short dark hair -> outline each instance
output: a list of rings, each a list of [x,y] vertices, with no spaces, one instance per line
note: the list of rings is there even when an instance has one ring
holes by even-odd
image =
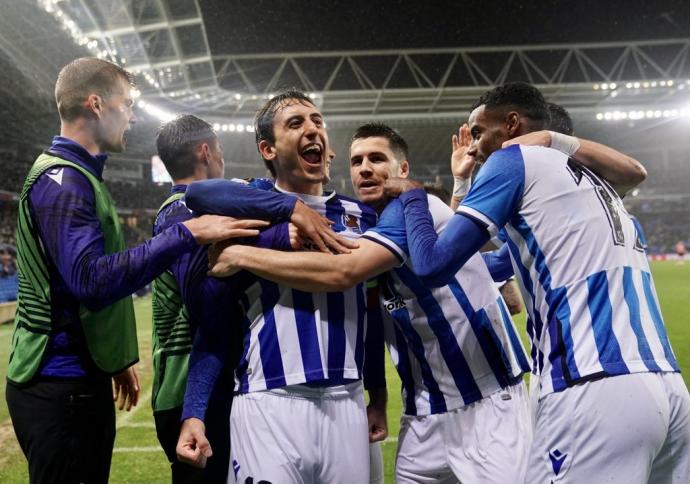
[[[193,115],[182,115],[160,126],[156,138],[156,142],[158,154],[173,180],[185,178],[193,175],[195,167],[198,161],[195,155],[195,148],[201,143],[214,141],[218,137],[209,123]]]
[[[123,78],[130,86],[135,87],[134,76],[123,68],[111,62],[96,58],[78,58],[63,67],[58,75],[55,87],[55,97],[60,117],[64,121],[73,121],[84,114],[83,104],[90,94],[95,93],[104,98],[111,94],[115,88],[119,87],[118,82]]]
[[[423,187],[426,193],[433,195],[437,197],[441,200],[447,205],[449,205],[451,201],[451,195],[449,191],[444,187],[442,183],[424,182]]]
[[[356,140],[374,137],[382,137],[387,139],[392,150],[399,159],[400,162],[408,159],[409,148],[404,138],[395,130],[387,125],[374,122],[365,124],[357,128],[351,139],[351,143]]]
[[[568,111],[563,107],[557,104],[548,102],[547,104],[550,117],[549,130],[568,135],[573,135],[574,131],[573,121]]]
[[[523,116],[530,120],[532,129],[543,129],[547,127],[549,120],[549,113],[546,101],[540,91],[532,85],[522,82],[514,82],[498,86],[484,93],[472,107],[471,111],[483,105],[487,108],[504,108],[517,111]]]
[[[283,107],[296,103],[308,104],[316,106],[313,100],[305,93],[294,88],[290,88],[281,91],[276,95],[269,99],[256,113],[254,122],[255,136],[257,147],[262,140],[266,140],[272,144],[276,143],[273,124],[276,113]],[[271,161],[264,159],[264,162],[274,178],[276,175],[276,171]]]

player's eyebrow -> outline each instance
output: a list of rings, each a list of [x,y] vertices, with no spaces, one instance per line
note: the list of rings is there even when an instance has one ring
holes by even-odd
[[[294,121],[300,121],[300,122],[304,120],[304,116],[300,114],[295,114],[286,119],[285,124],[288,125]]]

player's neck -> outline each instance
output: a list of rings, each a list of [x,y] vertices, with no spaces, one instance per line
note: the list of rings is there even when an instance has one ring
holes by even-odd
[[[60,136],[67,138],[79,144],[93,156],[103,153],[102,148],[89,128],[89,126],[84,123],[78,121],[74,122],[63,122],[61,126]]]
[[[282,191],[300,194],[316,196],[323,196],[323,183],[311,183],[307,181],[301,181],[297,182],[278,178],[275,181],[276,188]]]

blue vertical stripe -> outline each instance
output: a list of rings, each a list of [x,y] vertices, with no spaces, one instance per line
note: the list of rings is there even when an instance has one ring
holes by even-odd
[[[243,343],[243,348],[241,357],[235,370],[235,374],[238,381],[238,386],[237,390],[241,393],[246,393],[249,389],[248,375],[246,371],[248,367],[248,354],[250,345],[251,335],[249,328],[251,323],[249,319],[246,316],[246,309],[245,312],[245,316],[242,321],[243,335],[244,340]]]
[[[545,292],[545,299],[548,308],[546,317],[551,343],[551,350],[548,357],[552,365],[551,374],[554,390],[561,390],[580,377],[574,357],[574,349],[570,326],[570,310],[568,305],[566,288],[551,289],[551,283],[552,279],[546,263],[546,258],[524,217],[517,215],[511,219],[511,225],[518,231],[525,242],[526,246],[532,257],[539,282]],[[519,257],[519,252],[516,248],[518,258],[514,258],[518,266],[522,266],[522,262]],[[529,271],[520,269],[531,282]],[[535,315],[539,312],[536,306],[533,311]]]
[[[588,295],[587,302],[592,322],[592,328],[597,349],[599,353],[599,360],[605,372],[611,374],[629,373],[625,365],[621,352],[620,347],[612,328],[613,316],[609,296],[609,291],[606,271],[601,271],[587,277]]]
[[[345,351],[346,343],[344,323],[344,315],[345,311],[344,304],[344,296],[342,292],[334,293],[327,293],[328,321],[327,320],[328,339],[328,350],[327,354],[328,364],[328,379],[342,380],[345,358]]]
[[[424,312],[428,323],[437,338],[441,354],[466,405],[483,397],[473,377],[470,369],[449,323],[445,317],[441,308],[431,292],[405,265],[404,266],[394,270],[400,279],[415,295],[418,303]],[[409,316],[405,308],[405,315],[409,320]]]
[[[539,343],[542,339],[543,323],[541,319],[541,315],[537,307],[535,295],[530,273],[528,269],[523,263],[520,256],[519,249],[513,240],[509,238],[506,242],[508,245],[514,263],[517,268],[523,287],[530,297],[531,301],[532,312],[534,319],[527,317],[527,331],[531,338],[531,352],[534,368],[538,368],[538,372],[540,375],[543,368],[543,353],[539,347]],[[562,379],[562,373],[557,371],[555,375],[552,368],[552,377]]]
[[[360,375],[363,367],[365,347],[364,342],[366,327],[366,314],[367,312],[365,294],[365,288],[363,283],[359,283],[355,288],[357,309],[357,330],[355,352],[354,359]]]
[[[317,324],[315,318],[312,294],[292,289],[293,305],[301,356],[304,369],[305,378],[307,382],[325,379],[321,358],[319,339],[317,329]]]
[[[667,334],[660,311],[657,305],[651,281],[651,274],[643,271],[642,273],[643,287],[647,304],[651,315],[659,338],[663,348],[665,357],[666,359],[675,371],[680,371],[676,360],[673,354]]]
[[[454,277],[448,284],[448,286],[462,310],[465,314],[470,324],[484,356],[501,388],[513,384],[515,379],[512,373],[512,369],[510,361],[498,337],[486,312],[482,309],[476,313],[467,296],[456,279]],[[455,342],[455,337],[453,334],[453,339]]]
[[[509,337],[513,351],[517,358],[519,364],[522,371],[529,372],[531,368],[528,361],[522,344],[516,332],[511,318],[506,309],[501,296],[495,301],[500,309],[503,322],[506,331]]]
[[[401,381],[402,391],[405,404],[405,413],[408,415],[417,415],[417,410],[415,400],[416,394],[415,379],[411,367],[411,363],[409,357],[409,349],[405,338],[399,328],[397,324],[393,324],[394,334],[398,356],[398,364],[396,365]]]
[[[260,279],[259,282],[262,288],[261,301],[264,319],[264,324],[258,334],[259,349],[262,367],[267,389],[281,387],[286,385],[285,377],[280,348],[275,324],[275,315],[273,310],[279,299],[279,293],[278,286],[274,283]]]
[[[641,323],[639,299],[634,286],[632,272],[632,268],[627,266],[623,268],[623,282],[624,298],[628,307],[631,326],[637,339],[638,348],[640,355],[648,369],[653,372],[659,372],[661,370],[655,361]]]

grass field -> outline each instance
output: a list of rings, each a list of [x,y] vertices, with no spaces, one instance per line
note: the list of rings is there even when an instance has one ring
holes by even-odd
[[[170,481],[168,464],[156,439],[150,404],[151,376],[151,310],[149,297],[136,300],[137,319],[139,323],[139,338],[142,360],[138,367],[143,386],[143,397],[138,406],[131,413],[117,412],[117,431],[111,476],[111,483],[161,483]],[[690,373],[690,283],[690,263],[681,264],[677,262],[654,262],[652,268],[661,305],[672,343],[687,384]],[[16,442],[11,426],[4,397],[0,401],[0,447],[3,451],[0,455],[0,483],[23,483],[28,482],[25,460]],[[398,377],[388,359],[387,372],[390,400],[388,409],[390,437],[383,445],[386,476],[386,482],[393,483],[393,469],[401,406]],[[0,361],[7,362],[11,333],[11,325],[0,326]],[[524,334],[524,313],[515,320]],[[4,363],[0,369],[0,376],[3,383],[3,396],[6,367]]]

